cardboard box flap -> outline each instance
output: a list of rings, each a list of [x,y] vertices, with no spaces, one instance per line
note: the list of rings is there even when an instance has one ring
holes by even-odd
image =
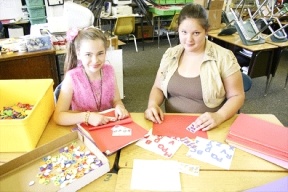
[[[211,10],[222,10],[223,9],[224,1],[222,0],[211,0],[208,5],[208,9]]]
[[[86,137],[76,131],[70,133],[36,149],[10,161],[0,166],[0,182],[1,190],[12,191],[61,191],[59,192],[68,191],[73,191],[77,190],[81,188],[103,175],[109,171],[109,164],[108,160],[104,154]],[[71,142],[81,148],[85,145],[83,149],[90,151],[103,163],[99,167],[92,169],[87,173],[81,176],[62,186],[55,184],[52,178],[49,179],[47,184],[41,183],[40,184],[40,180],[43,175],[39,177],[38,176],[41,171],[40,167],[47,163],[42,160],[48,156],[53,157],[59,156],[59,149],[69,146],[70,149]],[[56,176],[64,172],[58,173],[57,169],[57,165],[53,165],[51,177]],[[71,169],[75,169],[73,163],[70,168],[64,168],[68,171],[74,171]],[[32,180],[34,184],[30,186],[29,184]],[[19,182],[15,185],[15,181]]]

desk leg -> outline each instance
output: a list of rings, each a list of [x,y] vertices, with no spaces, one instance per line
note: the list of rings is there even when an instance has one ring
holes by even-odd
[[[272,81],[275,75],[279,64],[281,59],[281,57],[283,54],[281,53],[285,52],[285,48],[281,47],[278,47],[274,52],[272,61],[270,62],[272,63],[271,66],[270,74],[272,75],[271,79],[268,86],[267,91],[267,93],[272,83]]]
[[[58,78],[60,83],[61,83],[61,73],[59,61],[59,55],[55,55],[56,59],[55,57],[56,61],[56,66]]]
[[[144,37],[143,33],[144,35],[143,30],[143,16],[141,16],[141,29],[142,35],[141,33],[142,37],[142,46],[144,52]]]

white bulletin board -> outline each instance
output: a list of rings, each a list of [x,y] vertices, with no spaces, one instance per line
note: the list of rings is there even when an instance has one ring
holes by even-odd
[[[22,5],[21,0],[0,0],[0,20],[13,19],[18,18],[23,16],[22,9]]]

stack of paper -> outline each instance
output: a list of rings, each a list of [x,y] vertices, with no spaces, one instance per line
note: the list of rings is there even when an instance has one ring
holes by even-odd
[[[253,154],[266,160],[288,169],[288,128],[278,125],[244,114],[240,114],[231,126],[230,130],[226,139],[229,144],[234,146],[245,151]]]
[[[107,155],[109,155],[126,146],[132,143],[137,141],[145,136],[149,132],[134,122],[131,117],[129,117],[124,119],[110,122],[105,125],[97,126],[87,125],[84,123],[78,124],[78,130],[83,134],[84,134],[93,141],[100,150]],[[114,117],[114,110],[110,111],[106,111],[108,112],[103,114],[106,116]]]

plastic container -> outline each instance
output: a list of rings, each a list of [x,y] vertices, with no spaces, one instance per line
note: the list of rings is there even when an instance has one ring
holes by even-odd
[[[25,0],[27,6],[43,6],[44,5],[43,0]]]
[[[29,20],[32,25],[35,24],[39,24],[46,23],[46,17],[37,17],[33,18],[29,18]]]
[[[0,152],[27,152],[35,148],[55,108],[55,105],[53,93],[53,84],[54,84],[52,79],[30,79],[28,80],[0,80],[0,109],[3,110],[3,107],[13,106],[20,102],[26,104],[34,105],[28,116],[23,119],[0,120]]]
[[[51,49],[52,44],[51,43],[50,36],[46,35],[42,36],[25,36],[26,44],[28,52],[32,52],[35,51]]]
[[[38,17],[44,17],[46,16],[45,7],[46,6],[27,6],[28,11],[29,13],[29,17],[33,18]]]

